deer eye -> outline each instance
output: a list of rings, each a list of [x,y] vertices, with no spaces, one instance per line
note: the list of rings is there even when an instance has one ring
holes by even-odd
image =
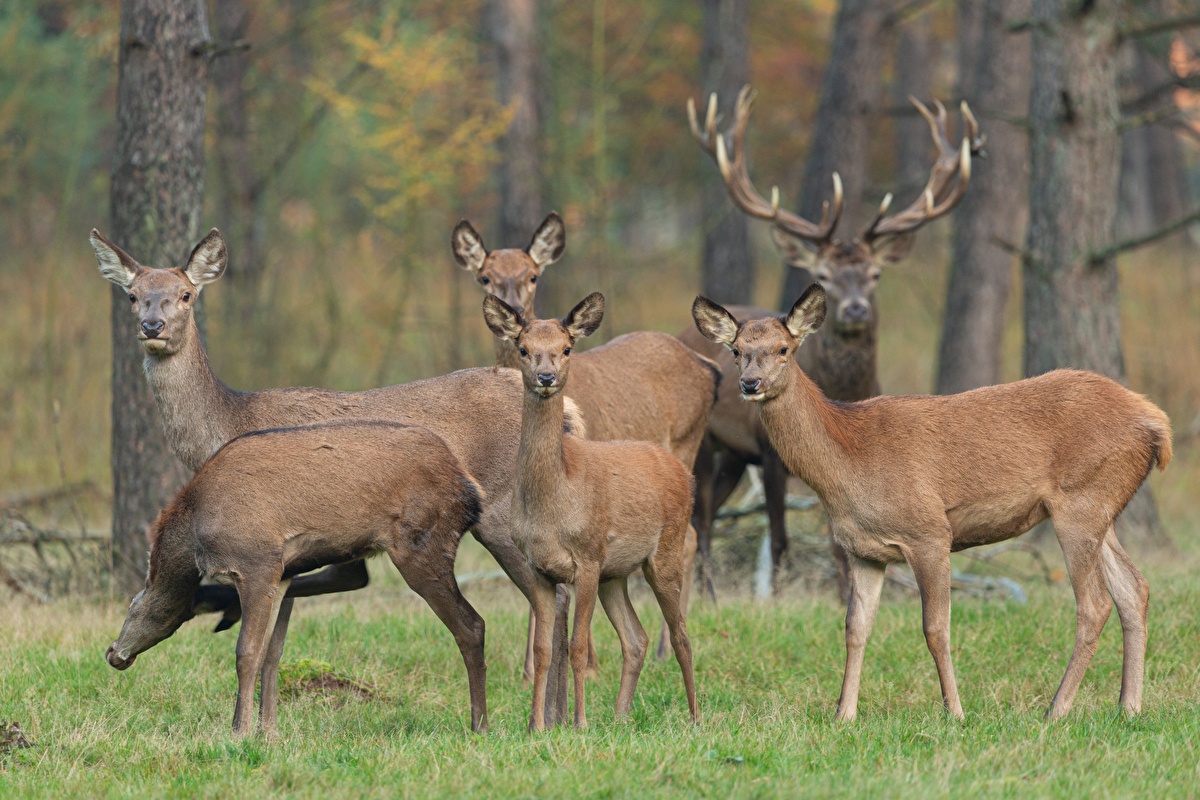
[[[479,280],[480,284],[486,286],[491,283],[490,278],[485,276],[481,276]]]
[[[182,301],[186,303],[190,301],[191,297],[192,296],[190,292],[185,292],[182,297]]]
[[[817,276],[818,281],[825,282],[829,282],[831,279],[831,273],[825,270],[819,270]]]
[[[529,282],[532,286],[532,284],[536,284],[538,279],[536,275],[530,277]]]
[[[130,293],[129,295],[128,293],[128,298],[132,304],[137,302],[137,298],[134,294]]]
[[[521,357],[528,357],[528,352],[526,348],[522,346],[518,346],[518,351]]]
[[[786,346],[782,348],[781,348],[779,352],[780,357],[781,356],[786,356],[788,352],[788,348]]]
[[[735,359],[740,357],[740,351],[736,348],[732,348],[731,350],[732,354]]]
[[[568,347],[563,350],[563,355],[565,356],[569,356],[571,352],[571,349],[572,348]]]

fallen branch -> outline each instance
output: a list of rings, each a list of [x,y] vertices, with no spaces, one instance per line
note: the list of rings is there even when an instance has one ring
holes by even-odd
[[[717,512],[716,519],[734,519],[767,512],[767,503],[763,501],[749,505],[732,508],[724,508]],[[807,511],[819,507],[821,503],[816,498],[808,497],[789,497],[785,501],[786,510]]]
[[[0,581],[16,594],[21,594],[29,598],[39,605],[44,605],[49,601],[42,593],[25,584],[14,575],[0,561]]]
[[[47,504],[79,495],[99,491],[95,483],[89,480],[84,480],[51,488],[36,489],[25,492],[12,493],[4,495],[0,500],[0,506],[7,508],[18,509],[43,506]]]

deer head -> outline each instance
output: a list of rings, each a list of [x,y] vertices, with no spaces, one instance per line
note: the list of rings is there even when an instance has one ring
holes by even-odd
[[[705,337],[730,349],[739,371],[742,399],[760,401],[775,397],[786,388],[789,374],[788,364],[805,338],[820,327],[826,316],[826,293],[821,284],[811,284],[782,319],[772,317],[747,321],[741,324],[723,307],[700,295],[693,302],[692,313],[696,326]]]
[[[560,320],[527,320],[520,312],[493,295],[485,297],[483,306],[484,316],[488,326],[498,338],[512,342],[519,353],[521,370],[526,390],[543,397],[550,397],[562,389],[567,378],[570,354],[575,343],[579,338],[589,336],[599,327],[603,318],[605,301],[602,294],[594,292],[578,303],[567,316]]]
[[[178,352],[194,330],[193,309],[202,287],[220,278],[227,266],[227,250],[221,234],[214,228],[193,250],[184,268],[145,268],[93,228],[90,238],[102,275],[111,282],[125,289],[136,321],[137,336],[148,355],[165,356]]]
[[[839,174],[833,173],[833,199],[824,203],[819,224],[780,208],[778,187],[773,187],[769,202],[756,191],[748,175],[744,142],[755,94],[745,85],[737,99],[729,146],[718,128],[716,93],[711,96],[703,126],[698,121],[694,100],[688,99],[689,124],[694,137],[716,162],[733,202],[748,215],[773,222],[772,239],[789,266],[808,269],[827,292],[835,332],[848,335],[874,326],[874,295],[882,269],[903,259],[911,247],[915,230],[950,211],[961,199],[969,184],[972,154],[981,153],[984,140],[966,102],[961,105],[965,128],[961,147],[952,146],[947,130],[947,113],[940,102],[935,104],[936,114],[914,98],[909,98],[929,124],[938,153],[924,192],[906,210],[887,216],[893,195],[887,193],[872,223],[848,242],[833,236],[843,209],[843,192]]]
[[[504,249],[488,252],[481,237],[467,220],[460,221],[452,233],[452,249],[457,263],[474,274],[476,280],[488,294],[498,298],[520,315],[532,310],[537,282],[545,268],[560,258],[565,248],[565,226],[560,216],[552,211],[540,225],[525,249]]]

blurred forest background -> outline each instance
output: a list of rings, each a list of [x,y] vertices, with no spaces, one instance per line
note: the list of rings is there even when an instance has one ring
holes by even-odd
[[[762,222],[744,223],[746,243],[734,265],[703,265],[706,241],[731,213],[714,166],[689,135],[684,103],[719,88],[723,111],[747,79],[759,93],[748,149],[759,189],[778,184],[786,205],[817,216],[834,168],[846,181],[845,227],[867,222],[883,194],[895,191],[899,208],[917,196],[934,157],[927,128],[903,98],[969,100],[992,147],[1018,149],[1018,161],[978,161],[967,203],[920,234],[912,254],[880,280],[880,376],[885,394],[929,392],[954,383],[938,369],[962,334],[942,326],[959,237],[990,248],[1002,266],[962,282],[999,281],[996,379],[1013,380],[1024,374],[1020,254],[1026,242],[1030,36],[1029,4],[940,0],[738,0],[453,0],[211,0],[203,213],[190,243],[216,225],[231,246],[229,271],[203,294],[208,351],[216,373],[236,389],[306,384],[360,390],[493,362],[492,338],[479,315],[480,291],[450,255],[449,233],[459,218],[470,218],[491,247],[523,246],[546,212],[557,209],[567,222],[567,255],[550,269],[538,295],[543,314],[559,314],[592,289],[610,298],[601,340],[633,329],[682,330],[695,292],[778,307],[786,272]],[[40,510],[85,530],[106,529],[111,500],[109,292],[86,240],[91,227],[110,234],[109,185],[117,133],[118,2],[8,0],[0,11],[0,488],[4,505],[28,515]],[[1191,23],[1138,31],[1121,48],[1122,171],[1116,237],[1131,240],[1189,215],[1200,196],[1200,47],[1195,0],[1158,0],[1136,5],[1145,27],[1160,19]],[[1194,224],[1119,257],[1124,354],[1129,383],[1166,409],[1176,426],[1178,461],[1162,480],[1160,504],[1172,538],[1191,542],[1200,524],[1194,503],[1200,407],[1200,233]],[[819,142],[823,83],[861,124],[831,167],[816,157],[837,147]],[[862,15],[856,43],[834,37],[838,14]],[[975,199],[972,226],[957,220]],[[137,259],[154,260],[118,238]]]

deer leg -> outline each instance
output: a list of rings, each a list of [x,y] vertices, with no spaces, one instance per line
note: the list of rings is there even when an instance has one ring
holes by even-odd
[[[295,577],[289,587],[287,596],[292,598],[315,596],[361,589],[368,585],[369,577],[365,560],[360,560],[327,567],[319,571]],[[193,604],[198,612],[222,611],[222,617],[213,631],[218,632],[232,628],[243,617],[238,595],[231,587],[216,585],[204,585],[197,590]]]
[[[588,661],[588,651],[591,640],[591,623],[597,597],[599,582],[599,565],[593,570],[577,569],[575,577],[575,612],[570,650],[571,662],[574,679],[575,703],[574,724],[576,728],[581,730],[587,727],[585,696],[585,683]]]
[[[453,570],[454,562],[453,555],[435,545],[425,548],[409,547],[404,544],[394,544],[388,548],[389,556],[411,589],[422,597],[451,632],[459,649],[467,671],[471,712],[471,728],[474,733],[484,733],[487,729],[486,689],[486,667],[484,654],[485,622],[462,594],[455,579]]]
[[[683,573],[681,595],[681,604],[684,610],[688,608],[692,588],[698,542],[697,532],[693,526],[689,524],[684,537],[683,562]],[[660,637],[656,654],[657,660],[665,660],[671,652],[670,635],[669,627],[664,617],[660,632]]]
[[[1112,608],[1099,562],[1099,551],[1103,536],[1086,535],[1086,527],[1071,524],[1065,520],[1055,517],[1055,527],[1064,555],[1077,605],[1075,645],[1065,673],[1045,718],[1051,720],[1059,719],[1070,711],[1085,672],[1096,651],[1099,637]]]
[[[702,438],[693,463],[693,473],[695,478],[694,499],[692,524],[697,533],[697,560],[700,572],[701,590],[707,598],[715,600],[715,590],[713,585],[709,561],[711,553],[711,540],[714,510],[713,497],[715,475],[713,442],[711,435],[705,434]]]
[[[559,584],[556,586],[552,641],[553,645],[549,669],[549,684],[546,697],[546,711],[548,724],[555,726],[567,724],[569,709],[570,658],[569,653],[568,618],[570,607],[570,591],[567,585]]]
[[[260,698],[259,721],[260,728],[269,733],[273,733],[277,725],[277,714],[279,698],[278,691],[278,676],[280,663],[283,653],[291,614],[294,604],[294,599],[286,596],[286,592],[281,589],[283,598],[280,603],[273,632],[267,646],[260,674]]]
[[[836,721],[849,722],[856,717],[858,699],[865,646],[874,623],[882,589],[886,563],[864,560],[851,555],[849,560],[850,591],[846,619],[846,668],[836,714]]]
[[[528,628],[526,654],[522,682],[524,686],[528,687],[531,683],[533,679],[533,645],[535,634],[535,616],[531,605],[528,616]]]
[[[627,577],[602,582],[599,587],[599,599],[618,636],[622,649],[622,673],[615,714],[619,718],[627,716],[631,710],[633,697],[648,649],[648,638],[629,599],[627,589]]]
[[[273,629],[287,587],[280,585],[278,573],[272,577],[258,576],[240,576],[237,580],[237,587],[243,610],[243,619],[236,650],[236,669],[238,681],[238,688],[233,725],[234,733],[239,736],[248,736],[253,732],[254,720],[253,714],[255,689],[267,647],[267,639]]]
[[[531,599],[536,620],[534,635],[534,672],[532,706],[529,728],[530,732],[546,730],[547,692],[556,601],[555,585],[542,575],[535,573]]]
[[[955,718],[962,719],[963,714],[952,664],[950,648],[951,599],[950,595],[951,571],[949,547],[932,552],[905,552],[908,562],[913,570],[922,601],[923,629],[928,648],[933,657],[938,673],[944,706],[947,712]]]
[[[1137,714],[1141,708],[1147,635],[1147,619],[1149,595],[1149,585],[1118,542],[1113,527],[1109,525],[1101,553],[1103,575],[1110,594],[1117,608],[1123,631],[1124,655],[1120,703],[1124,711],[1131,715]]]
[[[672,559],[664,553],[661,548],[643,567],[643,572],[657,600],[671,634],[671,642],[682,673],[690,713],[694,724],[700,721],[695,689],[692,649],[685,625],[685,613],[682,603],[682,566],[678,557]]]
[[[768,446],[763,447],[762,463],[764,492],[767,508],[771,541],[772,569],[772,588],[777,594],[779,572],[783,556],[788,546],[788,536],[786,528],[786,493],[788,473],[781,459],[773,447]]]

